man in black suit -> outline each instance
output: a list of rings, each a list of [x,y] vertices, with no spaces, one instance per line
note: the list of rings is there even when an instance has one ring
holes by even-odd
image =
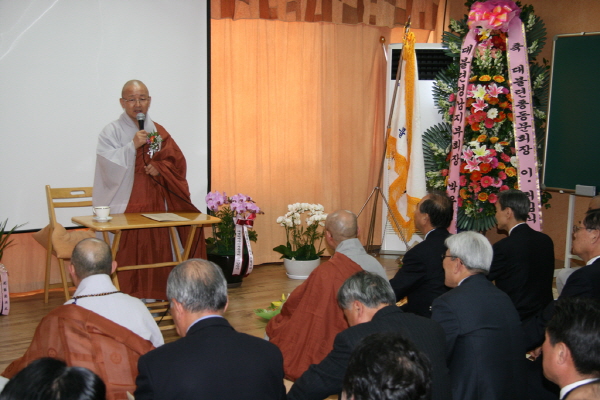
[[[517,400],[524,399],[526,395],[524,374],[525,362],[525,348],[518,314],[509,297],[484,277],[489,270],[493,254],[492,246],[484,236],[478,233],[467,231],[449,237],[445,242],[448,249],[444,255],[445,284],[452,290],[434,300],[432,308],[432,319],[440,323],[446,334],[449,367],[452,384],[453,398],[463,400]]]
[[[288,399],[320,399],[341,392],[343,380],[352,351],[361,340],[371,334],[381,332],[398,332],[411,341],[416,348],[428,356],[432,367],[432,400],[451,399],[451,387],[445,359],[445,340],[444,333],[439,325],[429,319],[402,312],[395,304],[395,296],[389,282],[378,275],[362,271],[349,277],[338,291],[338,304],[342,309],[350,327],[337,335],[335,339],[333,349],[320,364],[312,364],[294,384],[288,394]]]
[[[573,227],[573,233],[572,254],[579,256],[584,261],[586,265],[572,273],[568,278],[559,298],[570,297],[587,297],[600,299],[600,209],[587,210],[584,220],[577,225]],[[523,323],[523,328],[526,334],[528,350],[540,346],[544,339],[544,329],[553,315],[555,302],[551,302],[540,312]]]
[[[425,239],[407,252],[403,257],[402,266],[390,281],[398,302],[406,296],[408,301],[402,308],[404,311],[427,317],[431,317],[431,305],[434,299],[448,291],[448,289],[444,284],[444,273],[440,256],[445,250],[444,241],[449,235],[447,229],[451,222],[453,214],[452,202],[446,193],[434,192],[425,196],[418,204],[414,216],[415,225],[419,231],[425,234]]]
[[[566,297],[558,300],[555,307],[555,312],[546,329],[545,341],[542,347],[544,375],[560,387],[560,399],[570,399],[576,388],[595,382],[600,383],[600,304],[596,299],[584,298],[572,298]]]
[[[228,303],[226,281],[220,268],[211,262],[199,259],[192,259],[180,264],[170,272],[167,283],[167,295],[171,303],[171,311],[180,339],[149,352],[140,358],[138,364],[139,374],[136,380],[135,400],[154,399],[166,400],[219,399],[285,399],[285,392],[282,355],[277,347],[265,340],[235,331],[223,316]]]
[[[587,211],[585,218],[573,229],[574,233],[574,238],[572,246],[572,253],[582,258],[586,265],[574,272],[569,276],[561,293],[561,297],[589,297],[600,299],[600,209],[593,209]]]
[[[531,317],[539,312],[553,300],[552,286],[554,275],[554,248],[552,239],[547,235],[533,229],[526,223],[530,205],[530,201],[526,194],[519,190],[512,189],[500,192],[495,206],[498,229],[508,231],[508,236],[493,245],[494,256],[488,277],[490,281],[495,281],[496,287],[508,294],[516,308],[522,321]]]

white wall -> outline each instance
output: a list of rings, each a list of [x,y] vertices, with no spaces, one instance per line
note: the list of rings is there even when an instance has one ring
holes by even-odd
[[[38,229],[48,224],[44,185],[59,187],[92,186],[97,135],[106,124],[118,118],[122,111],[118,100],[122,85],[129,79],[140,79],[146,83],[152,97],[151,117],[167,129],[182,149],[188,162],[188,179],[194,204],[203,211],[208,177],[207,152],[208,95],[207,82],[208,56],[208,22],[206,0],[54,0],[0,0],[0,166],[0,221],[9,218],[9,226],[27,222],[21,230]],[[60,219],[63,224],[70,226],[70,216],[64,215]],[[81,216],[82,209],[74,213]]]

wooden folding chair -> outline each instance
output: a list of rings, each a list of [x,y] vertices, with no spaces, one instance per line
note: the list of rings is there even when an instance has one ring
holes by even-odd
[[[70,299],[69,289],[69,284],[66,273],[64,260],[71,258],[72,251],[76,243],[73,243],[70,251],[58,253],[53,246],[53,232],[59,225],[56,218],[55,208],[92,207],[92,187],[60,188],[51,188],[49,184],[45,186],[48,206],[49,221],[50,220],[47,244],[46,248],[47,250],[44,295],[44,302],[48,304],[49,288],[63,287],[66,301]],[[50,284],[51,263],[53,254],[57,256],[62,280],[62,284]],[[90,200],[76,200],[88,198]]]

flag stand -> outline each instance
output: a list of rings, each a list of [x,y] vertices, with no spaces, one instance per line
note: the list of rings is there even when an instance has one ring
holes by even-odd
[[[364,247],[368,253],[373,253],[374,249],[373,242],[375,230],[378,201],[378,197],[381,196],[388,210],[388,215],[392,215],[392,219],[400,238],[408,249],[408,243],[404,235],[399,223],[396,218],[391,209],[387,199],[381,188],[386,158],[388,139],[391,134],[392,119],[396,100],[403,62],[402,55],[400,57],[396,73],[396,77],[388,119],[383,152],[377,185],[373,189],[358,214],[359,217],[369,202],[374,196],[374,200],[369,222],[369,229],[367,237],[367,241]],[[407,37],[410,27],[411,16],[409,15],[405,25],[404,42],[406,42]]]

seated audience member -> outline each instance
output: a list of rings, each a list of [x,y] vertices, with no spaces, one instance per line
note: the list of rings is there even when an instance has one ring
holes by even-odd
[[[164,339],[156,322],[143,302],[139,299],[120,292],[113,284],[110,275],[115,271],[117,264],[112,259],[111,249],[106,242],[91,237],[78,243],[73,252],[69,271],[73,281],[77,288],[72,299],[64,304],[75,304],[92,311],[130,330],[143,338],[152,342],[156,348],[164,343]]]
[[[369,335],[359,343],[350,358],[346,374],[344,378],[342,399],[363,400],[430,400],[431,386],[431,377],[429,361],[425,355],[414,347],[411,342],[399,333],[388,332]]]
[[[525,351],[519,316],[510,298],[485,277],[489,270],[493,255],[492,246],[484,236],[478,233],[467,231],[449,237],[445,242],[447,248],[446,253],[442,255],[447,287],[454,288],[434,301],[432,308],[432,319],[440,323],[446,334],[449,367],[454,399],[467,400],[473,399],[500,400],[525,398],[526,389],[524,383]]]
[[[72,264],[69,268],[74,282],[78,287],[72,300],[54,309],[40,321],[30,345],[24,355],[10,364],[1,375],[11,378],[34,360],[43,357],[52,357],[62,359],[70,366],[77,366],[87,368],[100,376],[106,385],[109,399],[125,398],[127,391],[133,392],[135,388],[135,378],[137,374],[137,361],[139,356],[155,348],[150,340],[158,344],[163,344],[162,336],[148,310],[140,300],[118,292],[112,284],[108,275],[117,266],[112,262],[110,248],[103,241],[91,237],[78,243],[73,252]]]
[[[433,383],[432,388],[433,400],[451,399],[451,389],[446,361],[445,340],[444,332],[438,324],[430,319],[403,312],[395,304],[395,296],[388,280],[364,270],[353,275],[344,282],[338,293],[338,303],[351,326],[337,335],[334,342],[333,349],[321,363],[311,366],[294,384],[288,394],[288,399],[309,399],[320,400],[328,396],[341,393],[343,380],[352,351],[362,339],[374,333],[385,332],[396,332],[410,341],[415,347],[426,355],[431,362]]]
[[[171,303],[171,311],[177,331],[181,338],[174,342],[166,344],[139,358],[139,374],[136,381],[135,400],[151,399],[172,400],[201,399],[213,400],[224,399],[285,399],[285,392],[282,354],[276,346],[260,338],[237,332],[223,316],[228,304],[227,284],[221,269],[213,263],[199,259],[191,259],[176,266],[169,275],[167,283],[167,295]]]
[[[385,271],[376,259],[367,255],[358,238],[357,217],[349,211],[339,210],[327,216],[325,224],[325,240],[330,247],[335,249],[335,254],[327,261],[318,266],[310,275],[307,280],[295,289],[284,304],[280,313],[269,321],[266,328],[266,333],[270,341],[281,349],[284,359],[284,369],[286,377],[291,380],[296,380],[312,364],[319,363],[332,349],[335,336],[349,326],[337,304],[336,297],[339,288],[347,278],[358,271],[365,270],[386,277]]]
[[[106,400],[106,385],[98,376],[88,369],[79,367],[70,367],[62,361],[54,358],[42,358],[32,362],[7,383],[4,389],[0,394],[0,400]]]
[[[572,250],[572,254],[579,256],[587,265],[573,272],[568,279],[559,298],[570,297],[588,297],[600,299],[600,209],[587,210],[584,220],[580,222],[578,226],[574,227]],[[544,330],[552,316],[555,302],[551,302],[544,310],[524,323],[528,350],[538,347],[544,340]]]
[[[405,311],[426,317],[431,317],[431,305],[434,299],[447,292],[448,288],[444,284],[444,273],[441,260],[439,255],[445,250],[444,241],[450,234],[447,230],[451,222],[453,214],[452,202],[446,194],[441,192],[435,192],[427,195],[420,201],[414,215],[415,225],[419,231],[425,234],[424,240],[413,248],[406,252],[402,260],[402,266],[390,281],[398,302],[407,296],[407,303],[401,308]]]
[[[570,275],[577,270],[582,267],[577,266],[575,267],[570,267],[561,269],[556,277],[556,286],[558,294],[560,295]],[[598,195],[589,200],[588,211],[596,209],[600,209],[600,195]]]
[[[487,278],[491,281],[495,281],[495,286],[508,294],[519,314],[521,321],[529,318],[541,311],[553,300],[552,286],[554,275],[554,248],[552,239],[547,235],[531,228],[527,223],[530,201],[526,194],[520,190],[510,189],[499,193],[495,206],[498,229],[507,231],[509,235],[493,245],[493,261]]]
[[[553,316],[546,329],[545,341],[542,348],[544,375],[560,387],[560,399],[572,400],[575,396],[573,390],[593,382],[597,384],[600,380],[600,303],[596,299],[576,298],[561,298],[556,303]],[[579,393],[584,392],[583,388]]]

